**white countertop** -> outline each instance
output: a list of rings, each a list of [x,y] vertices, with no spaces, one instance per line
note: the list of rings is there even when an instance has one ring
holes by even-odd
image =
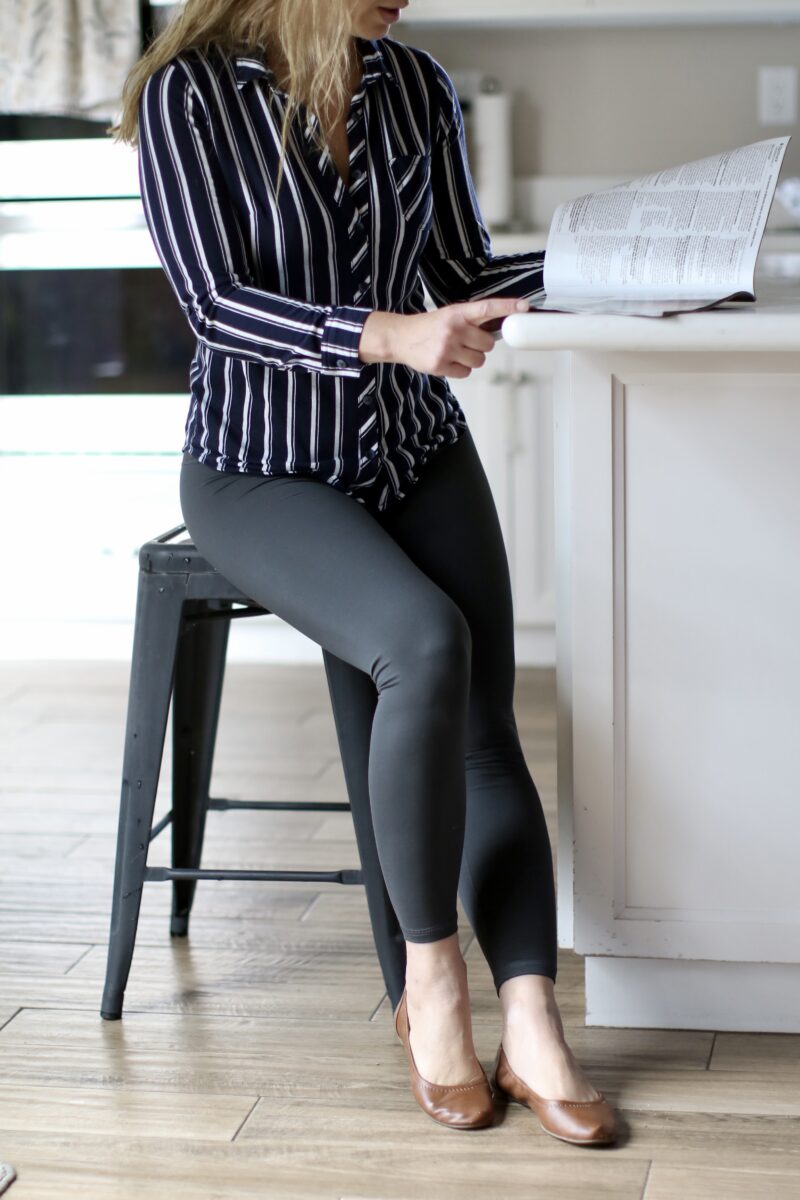
[[[800,351],[800,285],[762,284],[756,290],[756,302],[728,301],[723,306],[691,313],[681,313],[660,318],[613,315],[587,315],[538,311],[510,315],[504,320],[501,329],[502,339],[514,348],[540,350],[655,351],[684,350],[707,351]]]

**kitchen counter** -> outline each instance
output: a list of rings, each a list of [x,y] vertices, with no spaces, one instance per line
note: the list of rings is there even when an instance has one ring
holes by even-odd
[[[800,881],[795,853],[800,840],[798,731],[800,719],[800,286],[757,285],[758,301],[663,318],[538,313],[516,314],[503,321],[502,336],[518,351],[552,349],[555,357],[554,426],[558,776],[558,943],[585,956],[586,1024],[631,1027],[800,1032]]]
[[[708,351],[724,349],[790,351],[800,349],[800,285],[756,284],[756,303],[745,301],[727,301],[723,306],[694,313],[681,313],[662,318],[636,317],[613,315],[588,315],[539,311],[511,315],[502,322],[502,338],[513,348],[542,350],[591,349],[631,351],[689,350]]]

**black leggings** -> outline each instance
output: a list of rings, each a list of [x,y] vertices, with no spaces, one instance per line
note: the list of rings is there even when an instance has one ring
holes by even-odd
[[[490,487],[470,431],[433,453],[409,493],[383,514],[312,476],[264,476],[223,473],[184,454],[179,495],[186,525],[201,554],[248,596],[318,643],[351,676],[332,692],[346,778],[367,767],[370,806],[381,869],[403,936],[409,942],[431,942],[457,932],[457,893],[490,967],[496,990],[510,976],[533,973],[556,978],[557,937],[552,854],[541,800],[522,753],[513,708],[515,669],[511,587],[506,552]],[[368,764],[347,760],[347,728],[371,722]]]

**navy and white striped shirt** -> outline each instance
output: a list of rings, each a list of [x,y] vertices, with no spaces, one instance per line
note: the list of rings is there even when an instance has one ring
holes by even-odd
[[[292,124],[279,196],[275,199],[281,127],[286,98],[271,69],[256,57],[192,48],[178,54],[148,78],[140,100],[139,172],[144,213],[161,262],[198,341],[190,372],[191,395],[183,451],[221,472],[313,475],[364,502],[365,488],[383,511],[406,494],[430,454],[466,430],[466,418],[446,379],[396,363],[362,363],[357,353],[364,322],[373,310],[409,313],[426,311],[422,282],[437,305],[492,296],[531,296],[542,293],[544,251],[494,256],[478,206],[467,158],[462,112],[453,82],[430,53],[387,37],[355,40],[363,61],[363,76],[348,113],[349,182],[346,187],[327,148],[321,152],[309,137],[318,120],[303,107]]]

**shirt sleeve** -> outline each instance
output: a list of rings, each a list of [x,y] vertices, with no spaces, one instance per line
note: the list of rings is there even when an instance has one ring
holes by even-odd
[[[493,296],[531,297],[543,295],[544,250],[498,255],[492,254],[491,241],[480,211],[468,161],[462,110],[454,85],[441,64],[432,59],[438,84],[434,102],[438,104],[431,164],[431,184],[433,192],[432,224],[420,261],[419,271],[426,288],[437,305],[441,305]]]
[[[164,271],[198,340],[210,348],[238,358],[255,360],[274,368],[297,369],[329,375],[358,376],[365,366],[358,356],[359,339],[371,308],[308,303],[254,286],[245,239],[215,151],[205,104],[187,70],[175,59],[147,78],[139,103],[139,174],[144,214]]]

